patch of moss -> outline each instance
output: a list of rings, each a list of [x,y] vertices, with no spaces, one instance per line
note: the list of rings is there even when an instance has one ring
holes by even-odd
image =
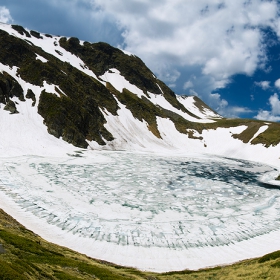
[[[234,127],[244,125],[248,127],[242,133],[238,134],[234,134],[233,137],[242,141],[246,144],[252,138],[261,126],[268,125],[268,128],[251,141],[251,144],[255,145],[256,144],[262,144],[266,146],[264,147],[274,146],[280,143],[280,123],[275,123],[271,122],[268,124],[264,121],[245,119],[224,119],[226,118],[215,121],[215,123],[207,125],[208,128],[226,127],[226,128],[230,127]]]
[[[192,139],[204,140],[203,139],[203,137],[201,136],[194,136],[194,132],[195,131],[191,130],[189,131],[188,132],[188,137]]]
[[[55,278],[59,279],[60,280],[75,280],[84,279],[77,276],[73,276],[68,273],[61,271],[55,271],[54,274]]]

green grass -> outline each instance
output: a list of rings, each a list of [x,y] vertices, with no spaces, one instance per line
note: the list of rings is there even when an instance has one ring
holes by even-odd
[[[88,258],[81,254],[78,254],[70,250],[47,242],[31,232],[27,230],[6,214],[1,209],[0,214],[0,243],[4,246],[6,253],[0,255],[0,279],[96,279],[109,279],[113,280],[124,279],[142,279],[137,276],[140,272],[135,271],[135,277],[132,269],[112,265]]]
[[[32,232],[28,230],[0,209],[0,243],[5,247],[5,253],[0,255],[0,279],[12,280],[39,279],[67,280],[82,279],[93,279],[116,280],[140,279],[153,280],[218,279],[279,279],[280,271],[280,251],[274,252],[257,259],[243,261],[229,266],[223,266],[195,271],[188,270],[158,274],[159,273],[144,272],[131,268],[125,267],[102,261],[90,258],[66,248],[47,242]]]

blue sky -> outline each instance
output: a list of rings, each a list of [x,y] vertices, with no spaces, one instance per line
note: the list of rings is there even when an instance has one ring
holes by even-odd
[[[152,71],[178,94],[197,95],[214,109],[224,116],[231,117],[254,118],[275,121],[280,121],[280,2],[275,0],[153,0],[47,0],[0,0],[0,21],[12,24],[18,24],[30,29],[49,34],[75,37],[92,42],[103,41],[126,50],[140,57]]]

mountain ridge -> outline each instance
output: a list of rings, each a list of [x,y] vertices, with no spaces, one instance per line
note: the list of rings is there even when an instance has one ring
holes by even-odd
[[[121,149],[152,150],[157,151],[169,149],[207,153],[227,154],[229,149],[218,149],[211,139],[215,136],[220,148],[224,143],[219,131],[223,134],[227,134],[226,138],[232,143],[232,156],[243,157],[238,149],[250,146],[249,150],[266,150],[270,148],[278,148],[280,140],[280,124],[271,122],[240,119],[225,119],[214,111],[196,96],[184,96],[175,94],[171,89],[156,77],[140,58],[126,53],[103,42],[96,43],[82,42],[78,38],[55,36],[26,29],[17,25],[0,24],[0,112],[6,111],[13,115],[18,114],[24,119],[26,124],[32,121],[28,116],[32,110],[33,117],[40,118],[40,130],[44,130],[53,136],[79,148],[98,149]],[[279,157],[272,160],[277,163]],[[5,120],[11,121],[6,115]],[[2,141],[3,150],[6,146]],[[39,118],[35,123],[39,124]]]

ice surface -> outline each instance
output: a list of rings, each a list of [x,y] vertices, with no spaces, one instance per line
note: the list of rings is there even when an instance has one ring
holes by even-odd
[[[191,256],[192,262],[182,263],[182,256],[189,254],[192,249],[203,249],[200,254],[205,254],[205,250],[211,248],[222,248],[271,233],[279,228],[280,224],[279,218],[280,210],[279,190],[263,183],[259,178],[268,178],[277,171],[274,168],[263,164],[215,156],[179,157],[123,152],[95,152],[96,157],[88,157],[81,151],[63,158],[32,157],[30,156],[2,159],[0,167],[0,195],[13,202],[9,207],[14,205],[34,221],[39,221],[44,225],[54,227],[53,235],[61,234],[75,238],[75,246],[87,244],[90,250],[87,254],[99,258],[144,269],[160,271],[176,269],[195,268],[212,265],[211,261],[198,266],[194,261],[201,255]],[[124,253],[122,257],[100,252],[100,243],[109,250],[116,247]],[[178,255],[173,261],[177,265],[162,265],[175,251]],[[162,256],[160,261],[156,255],[147,258],[147,248],[151,254],[159,254],[159,250],[165,250],[166,257]],[[153,258],[152,264],[147,264],[148,258]],[[139,263],[139,259],[146,258],[146,262]],[[225,261],[219,256],[220,264]],[[68,247],[71,243],[68,238]],[[132,255],[136,256],[133,261]],[[233,256],[237,253],[233,251]]]

